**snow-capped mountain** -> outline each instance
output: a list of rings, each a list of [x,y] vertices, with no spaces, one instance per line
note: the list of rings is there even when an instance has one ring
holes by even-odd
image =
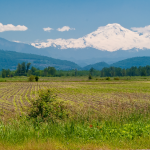
[[[36,43],[32,43],[31,45],[37,48],[55,47],[59,46],[61,50],[62,49],[66,49],[71,48],[77,49],[82,48],[80,49],[91,47],[89,48],[94,48],[100,50],[104,50],[112,52],[114,51],[121,50],[129,50],[134,48],[139,49],[150,49],[150,32],[148,33],[144,33],[142,34],[137,31],[133,30],[130,30],[123,27],[119,24],[115,23],[113,24],[109,24],[105,26],[100,27],[95,31],[83,37],[76,39],[60,39],[62,38],[56,39],[48,39],[47,42]]]
[[[134,57],[149,56],[150,56],[150,26],[148,26],[140,28],[134,27],[130,29],[130,30],[123,27],[119,24],[114,23],[116,24],[109,24],[105,26],[101,27],[100,27],[95,31],[86,35],[86,36],[76,39],[49,39],[45,42],[37,43],[33,43],[30,45],[22,43],[11,42],[6,40],[2,38],[0,38],[0,49],[19,52],[35,54],[46,56],[58,59],[72,61],[79,65],[83,67],[87,65],[96,63],[104,61],[105,62],[109,64],[125,59]]]

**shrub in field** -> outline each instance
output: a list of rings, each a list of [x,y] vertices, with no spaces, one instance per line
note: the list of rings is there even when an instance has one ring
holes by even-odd
[[[106,80],[110,80],[110,77],[107,77]]]
[[[90,73],[88,78],[89,78],[90,81],[92,79],[92,75]]]
[[[55,122],[55,121],[64,119],[68,117],[69,113],[65,104],[64,103],[64,102],[56,100],[56,96],[52,94],[53,93],[49,90],[45,91],[41,91],[39,92],[39,96],[37,100],[33,101],[32,104],[31,108],[28,114],[29,117],[32,118],[37,118],[35,119],[39,118],[43,121],[45,121],[49,120]]]
[[[28,79],[29,82],[31,82],[35,81],[35,76],[31,75]]]
[[[36,83],[37,81],[38,83],[39,78],[37,75],[35,78]]]
[[[120,80],[120,78],[119,77],[115,77],[114,80]]]

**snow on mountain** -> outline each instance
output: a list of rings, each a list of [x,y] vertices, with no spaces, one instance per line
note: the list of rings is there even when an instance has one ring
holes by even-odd
[[[60,49],[76,48],[82,48],[91,47],[100,50],[114,51],[121,50],[128,50],[133,48],[142,49],[150,49],[150,33],[145,33],[141,35],[138,31],[132,30],[134,31],[125,28],[120,25],[120,24],[115,23],[113,24],[109,24],[105,26],[100,27],[95,31],[83,37],[76,39],[60,39],[62,38],[56,39],[47,39],[47,42],[36,43],[32,43],[31,45],[37,48],[42,48],[49,47],[54,46],[52,47],[60,46]]]

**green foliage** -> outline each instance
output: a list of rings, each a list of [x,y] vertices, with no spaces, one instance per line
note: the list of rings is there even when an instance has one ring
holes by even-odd
[[[22,64],[18,63],[17,69],[15,73],[17,74],[15,75],[22,76],[26,76],[29,70],[31,63],[27,63],[27,66],[25,62],[20,63]]]
[[[104,68],[101,70],[101,77],[105,77],[108,76],[112,77],[117,76],[144,76],[148,75],[149,77],[150,73],[150,66],[141,67],[140,65],[140,67],[136,68],[138,67],[132,67],[127,69],[123,69],[114,67]]]
[[[90,73],[88,79],[91,80],[92,79],[92,75]]]
[[[5,78],[6,77],[6,73],[3,69],[2,71],[2,78]]]
[[[114,80],[120,80],[120,78],[119,77],[115,77]]]
[[[147,69],[142,68],[141,75],[142,76],[146,76],[147,75],[146,70]]]
[[[28,79],[29,82],[31,82],[35,81],[35,76],[33,75],[31,75]]]
[[[94,69],[92,66],[89,71],[91,75],[93,75]]]
[[[113,77],[120,76],[118,77],[127,76],[150,76],[150,66],[140,67],[132,67],[127,69],[123,69],[114,67],[104,68],[100,71],[93,68],[92,67],[89,71],[83,70],[76,70],[78,69],[65,71],[63,70],[57,70],[53,67],[47,67],[43,70],[41,70],[33,66],[32,66],[30,70],[29,68],[31,64],[32,63],[28,63],[26,65],[24,61],[22,64],[18,63],[17,70],[15,71],[10,71],[8,68],[7,70],[3,69],[1,75],[4,79],[5,77],[22,76],[30,76],[30,75],[46,77],[53,77],[70,76],[89,76],[90,73],[93,78],[93,76],[108,77]]]
[[[106,80],[110,80],[110,77],[107,77]]]
[[[29,141],[31,145],[35,144],[35,148],[41,139],[43,143],[40,145],[43,145],[45,141],[48,141],[50,139],[55,139],[61,141],[65,144],[63,145],[67,145],[70,143],[74,145],[79,145],[87,142],[88,146],[93,143],[94,144],[96,143],[97,147],[96,149],[102,145],[100,144],[104,145],[104,149],[106,149],[106,146],[114,147],[110,149],[148,149],[150,145],[149,142],[150,127],[150,123],[148,120],[144,122],[140,121],[127,123],[122,125],[117,124],[113,124],[113,123],[109,121],[101,122],[93,122],[91,123],[87,122],[82,122],[82,123],[74,121],[66,122],[62,124],[48,122],[40,123],[35,124],[33,121],[29,121],[25,119],[20,120],[20,121],[15,120],[8,123],[0,122],[0,142],[4,143],[3,144],[8,144],[12,146],[11,149],[12,150],[16,144],[21,145],[21,149],[24,149],[24,143],[26,146]],[[33,143],[34,140],[38,141],[37,142],[37,143]],[[75,148],[78,149],[78,146]],[[6,149],[6,145],[5,146]]]
[[[38,82],[39,78],[38,76],[35,76],[35,81]]]
[[[26,68],[26,72],[28,72],[30,67],[31,63],[27,63]]]
[[[55,76],[56,72],[56,69],[54,67],[50,67],[50,66],[46,68],[42,71],[44,71],[44,75],[47,76]]]
[[[7,70],[3,69],[2,70],[2,78],[9,77],[11,77],[11,72],[8,68]]]
[[[41,91],[40,90],[38,99],[32,102],[32,105],[28,115],[29,115],[30,118],[41,119],[43,121],[49,121],[47,120],[55,122],[58,118],[58,120],[66,119],[64,118],[68,117],[69,113],[68,114],[67,108],[64,103],[64,102],[56,100],[56,96],[54,96],[50,90],[45,91]]]

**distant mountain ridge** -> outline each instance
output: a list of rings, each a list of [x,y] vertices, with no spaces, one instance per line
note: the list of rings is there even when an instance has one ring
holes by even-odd
[[[73,62],[51,58],[49,57],[32,54],[28,54],[17,52],[0,50],[0,70],[5,69],[16,69],[18,63],[27,62],[25,63],[29,62],[33,65],[32,66],[36,67],[40,69],[44,69],[44,68],[49,66],[54,67],[58,70],[70,70],[74,69],[81,70],[90,70],[92,67],[97,70],[101,70],[105,67],[110,67],[110,66],[123,68],[128,69],[126,68],[130,68],[133,66],[137,66],[135,67],[150,65],[150,57],[145,56],[143,57],[135,57],[126,59],[110,64],[110,65],[104,62],[95,63],[95,64],[88,65],[82,68]]]
[[[45,56],[55,58],[55,59],[66,60],[74,62],[79,65],[79,66],[84,67],[88,65],[100,62],[105,62],[109,64],[116,63],[114,62],[120,61],[124,59],[135,57],[146,56],[150,56],[150,49],[140,50],[133,49],[124,51],[125,50],[120,50],[112,52],[106,51],[101,51],[94,48],[76,49],[68,49],[62,50],[56,47],[54,47],[39,49],[27,44],[22,43],[18,43],[9,41],[2,38],[0,38],[0,49],[8,51],[12,51],[30,54],[42,55]]]
[[[80,70],[82,68],[78,66],[78,65],[73,62],[51,58],[49,57],[43,56],[32,54],[19,53],[19,52],[8,51],[0,50],[0,70],[5,69],[16,69],[18,63],[27,62],[25,63],[30,62],[32,66],[36,67],[40,69],[43,69],[49,66],[54,67],[58,70],[69,70],[76,69]]]
[[[107,67],[111,67],[111,66],[115,67],[119,67],[120,68],[125,69],[133,67],[137,66],[135,67],[143,66],[141,67],[149,65],[150,67],[150,57],[145,56],[143,57],[135,57],[122,60],[115,63],[111,64],[110,65],[104,62],[101,62],[94,64],[89,65],[84,67],[83,69],[88,70],[93,67],[94,69],[98,70],[102,70],[102,68]]]
[[[143,57],[138,57],[130,58],[120,61],[119,61],[115,63],[111,64],[111,66],[123,68],[128,69],[126,68],[131,68],[133,66],[137,66],[135,67],[143,66],[141,67],[149,65],[150,67],[150,57],[145,56]]]
[[[106,63],[104,62],[100,62],[92,65],[88,65],[82,68],[84,70],[90,70],[92,67],[97,70],[101,70],[105,67],[109,67],[110,66]]]
[[[109,64],[112,64],[116,62],[121,60],[130,58],[135,57],[150,56],[150,33],[143,33],[135,32],[134,33],[135,29],[130,30],[123,27],[119,24],[115,23],[113,24],[109,24],[105,26],[101,27],[100,27],[95,31],[90,33],[83,37],[76,39],[48,39],[47,42],[35,43],[31,43],[32,45],[22,43],[18,43],[9,41],[2,38],[0,38],[0,49],[25,53],[40,55],[49,57],[57,59],[71,61],[77,64],[81,67],[84,67],[88,65],[97,63],[101,62],[105,62]]]

